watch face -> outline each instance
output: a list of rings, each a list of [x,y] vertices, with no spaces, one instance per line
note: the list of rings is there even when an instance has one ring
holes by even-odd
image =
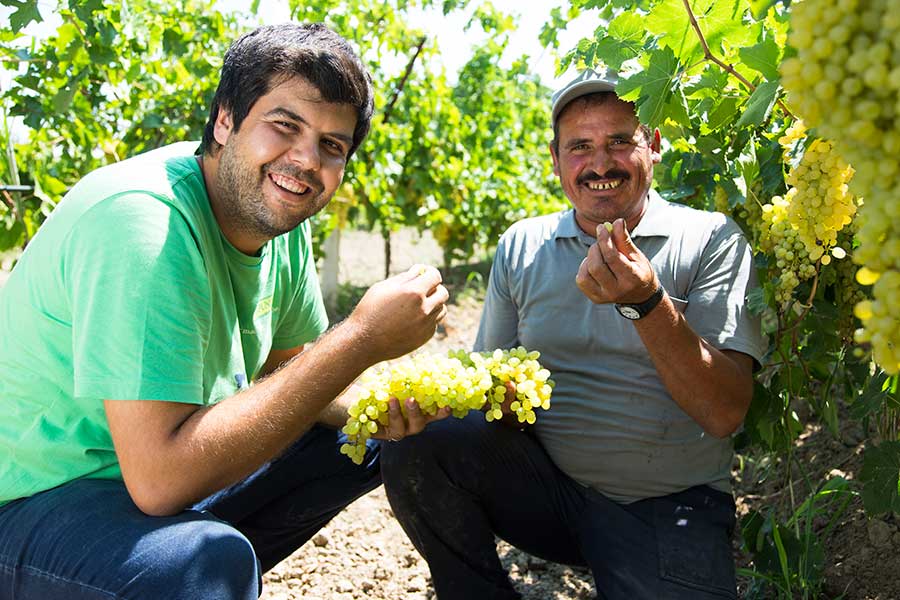
[[[634,320],[640,319],[641,315],[635,308],[628,306],[617,306],[619,313],[626,318]]]

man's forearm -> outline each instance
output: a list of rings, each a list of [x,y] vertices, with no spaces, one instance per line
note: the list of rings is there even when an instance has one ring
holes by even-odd
[[[348,384],[375,360],[363,350],[364,344],[357,343],[352,324],[344,323],[331,331],[316,343],[315,350],[298,355],[277,372],[247,389],[214,405],[197,409],[188,405],[174,405],[184,410],[183,419],[165,439],[143,439],[143,443],[117,446],[124,477],[134,499],[144,511],[150,514],[174,514],[196,501],[249,475],[265,462],[274,458],[315,423],[322,412]],[[110,427],[114,438],[140,439],[142,424],[172,417],[173,404],[169,402],[107,401],[108,415],[111,410]],[[136,410],[135,403],[140,402],[146,412],[138,417],[132,412],[128,418],[115,419],[116,409]]]
[[[675,306],[667,294],[655,309],[634,324],[662,380],[675,402],[708,433],[717,437],[726,437],[735,431],[743,421],[752,396],[752,358],[736,352],[720,351],[696,334]]]

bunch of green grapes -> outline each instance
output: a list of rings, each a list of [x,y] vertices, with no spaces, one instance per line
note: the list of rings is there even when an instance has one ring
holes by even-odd
[[[848,185],[855,172],[835,151],[831,142],[815,138],[803,152],[797,164],[788,171],[785,181],[790,186],[784,196],[776,196],[762,207],[760,240],[760,248],[774,255],[779,276],[775,299],[782,307],[789,304],[794,290],[801,282],[812,278],[816,272],[816,264],[829,265],[833,257],[840,259],[847,257],[847,252],[838,242],[838,234],[852,223],[858,207]],[[798,152],[797,147],[803,145],[805,127],[800,122],[779,139],[787,158]],[[845,245],[850,246],[844,238]]]
[[[896,282],[900,274],[900,204],[895,197],[900,183],[900,0],[805,0],[791,6],[791,32],[787,41],[798,53],[781,64],[782,83],[788,92],[788,103],[824,137],[835,140],[843,157],[857,169],[851,188],[866,201],[860,210],[858,236],[860,244],[854,253],[854,262],[865,266],[856,274],[860,283],[874,283],[872,300],[856,310],[865,327],[858,334],[857,341],[871,343],[874,358],[889,373],[900,373],[900,319],[896,318],[898,300]]]
[[[778,287],[775,292],[775,299],[782,307],[791,303],[793,292],[800,282],[810,279],[815,275],[816,268],[803,241],[800,237],[798,229],[793,226],[789,217],[789,198],[776,196],[762,207],[761,228],[759,242],[761,250],[775,257],[775,266],[778,272]]]
[[[716,185],[714,196],[714,210],[730,216],[738,221],[748,225],[758,223],[761,216],[762,198],[762,184],[760,180],[756,180],[748,190],[744,201],[731,207],[727,191],[720,185]]]
[[[532,424],[536,421],[535,408],[549,409],[553,384],[549,371],[538,363],[539,352],[519,348],[482,352],[450,351],[447,356],[436,354],[419,354],[371,368],[362,375],[358,384],[358,398],[348,411],[349,415],[343,430],[349,440],[339,449],[358,465],[362,462],[366,450],[365,441],[389,422],[388,402],[391,397],[397,398],[405,416],[405,401],[413,397],[424,415],[433,415],[441,408],[450,407],[454,417],[461,418],[472,410],[485,410],[486,421],[503,418],[502,405],[506,397],[508,382],[515,385],[516,398],[510,405],[520,423]]]
[[[851,223],[857,210],[857,205],[848,185],[855,171],[840,156],[828,140],[815,139],[804,152],[799,164],[790,170],[786,178],[786,183],[791,186],[785,196],[788,206],[788,219],[797,231],[799,239],[803,242],[812,261],[821,260],[824,265],[830,264],[832,251],[837,259],[846,256],[846,251],[837,245],[837,233]]]
[[[790,105],[797,110],[809,127],[816,128],[823,138],[849,141],[848,145],[878,151],[887,157],[893,157],[893,167],[883,165],[875,168],[898,173],[896,153],[900,150],[898,131],[900,80],[900,2],[894,0],[806,0],[791,5],[791,31],[787,41],[797,52],[794,57],[786,59],[781,65],[782,83],[787,91]]]

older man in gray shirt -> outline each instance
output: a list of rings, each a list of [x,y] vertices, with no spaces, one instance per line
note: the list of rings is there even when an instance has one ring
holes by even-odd
[[[497,557],[494,535],[547,560],[591,567],[600,599],[679,599],[734,598],[736,594],[730,539],[735,514],[729,481],[733,434],[744,419],[752,394],[752,370],[767,348],[758,323],[747,311],[745,300],[755,281],[750,249],[739,228],[725,216],[668,203],[651,189],[653,166],[660,161],[660,136],[638,123],[632,104],[615,97],[615,75],[586,71],[553,96],[554,139],[550,147],[555,172],[573,208],[565,212],[520,221],[503,234],[494,260],[476,350],[521,346],[538,351],[556,382],[552,408],[528,431],[489,425],[476,413],[461,421],[437,423],[423,434],[383,448],[382,471],[390,503],[411,540],[428,561],[439,599],[518,598]]]

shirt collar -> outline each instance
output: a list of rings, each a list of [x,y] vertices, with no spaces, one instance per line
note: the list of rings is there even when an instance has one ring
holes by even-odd
[[[671,204],[662,198],[655,190],[651,189],[648,194],[649,200],[647,208],[639,223],[630,234],[632,238],[661,236],[668,237],[671,226],[671,221],[667,215]],[[569,209],[562,217],[554,235],[555,238],[578,238],[590,245],[596,241],[595,237],[588,234],[581,230],[576,221],[574,209]]]

